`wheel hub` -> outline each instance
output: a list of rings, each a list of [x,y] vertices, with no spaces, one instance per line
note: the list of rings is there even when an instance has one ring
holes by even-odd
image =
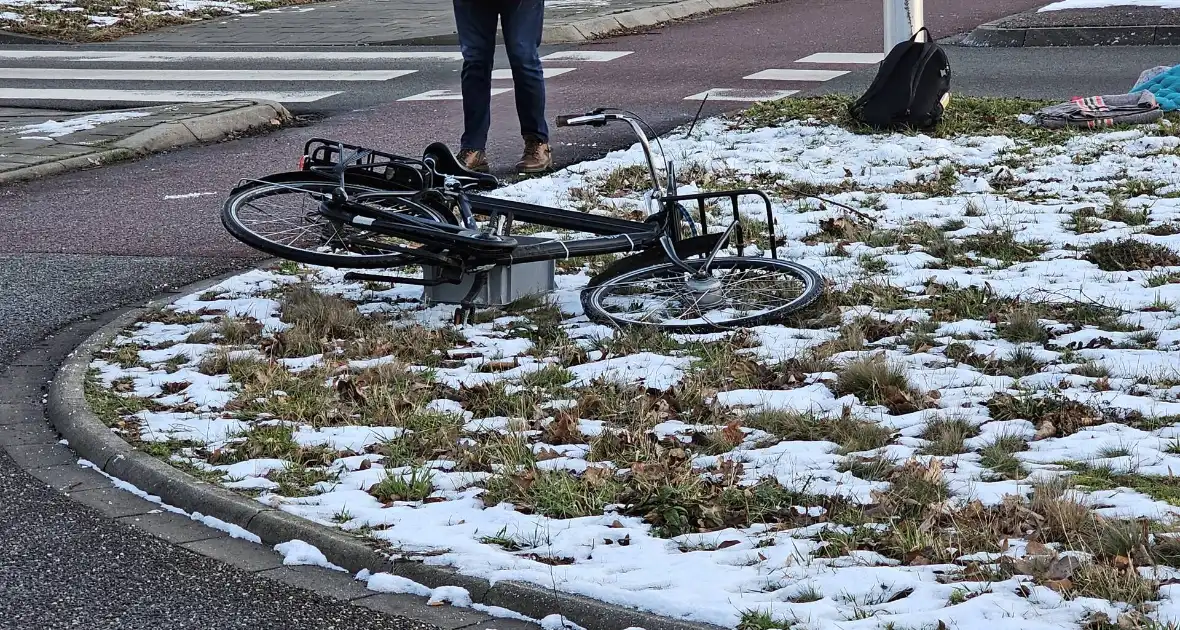
[[[720,280],[711,276],[706,277],[694,277],[690,278],[685,281],[686,288],[693,294],[693,303],[700,309],[709,309],[717,306],[723,302],[724,298],[721,290],[722,284]]]

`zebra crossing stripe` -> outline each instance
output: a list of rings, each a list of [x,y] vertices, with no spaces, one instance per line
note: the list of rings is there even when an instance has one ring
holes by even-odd
[[[228,100],[266,100],[284,103],[304,103],[316,101],[342,93],[338,91],[180,91],[154,90],[78,89],[43,88],[0,88],[0,99],[17,100],[50,100],[122,102],[154,102],[158,103],[197,102],[210,102]]]
[[[322,81],[326,82],[385,81],[411,74],[416,70],[366,70],[360,71],[320,70],[225,70],[221,69],[201,70],[175,69],[105,69],[83,68],[0,68],[0,79],[55,80],[147,81]]]
[[[409,101],[428,101],[451,100],[462,100],[462,93],[458,91],[446,89],[432,90],[399,99],[398,102]],[[493,96],[511,91],[511,88],[491,88],[491,95]]]
[[[769,90],[717,88],[713,88],[703,92],[686,97],[682,100],[699,100],[718,101],[729,101],[752,102],[781,99],[796,94],[799,90]]]

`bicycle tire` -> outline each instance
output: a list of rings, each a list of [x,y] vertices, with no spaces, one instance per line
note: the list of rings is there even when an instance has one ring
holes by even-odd
[[[767,258],[731,256],[714,258],[710,270],[745,268],[779,271],[799,281],[805,286],[799,295],[783,305],[766,312],[734,319],[723,325],[710,322],[693,322],[662,324],[639,322],[614,316],[601,303],[607,288],[647,275],[655,275],[660,272],[685,273],[677,266],[668,260],[648,265],[621,269],[617,271],[600,274],[591,280],[580,295],[584,313],[593,322],[618,328],[637,326],[658,328],[670,332],[689,334],[718,332],[774,323],[782,320],[785,316],[808,307],[821,296],[823,284],[822,277],[812,269],[795,263]],[[698,268],[704,263],[704,259],[684,260],[690,267]]]
[[[368,254],[349,253],[341,254],[309,250],[274,241],[252,229],[239,217],[239,211],[246,203],[272,196],[289,193],[328,194],[337,187],[338,183],[312,177],[304,181],[268,182],[262,181],[254,185],[239,187],[224,203],[221,215],[222,224],[234,238],[255,249],[274,256],[310,265],[338,268],[386,269],[420,263],[420,258],[404,253]],[[455,223],[454,217],[405,198],[390,196],[382,205],[396,212],[411,212],[434,220]],[[391,193],[386,189],[347,183],[343,186],[350,196],[362,193]],[[362,234],[366,232],[351,224],[332,221],[337,230],[347,230]]]

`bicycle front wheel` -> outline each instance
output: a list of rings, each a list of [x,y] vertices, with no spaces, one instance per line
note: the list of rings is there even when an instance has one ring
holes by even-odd
[[[253,248],[275,256],[311,265],[341,268],[386,269],[420,263],[420,258],[405,252],[405,248],[418,249],[422,245],[369,230],[355,224],[328,217],[319,211],[321,203],[330,198],[338,183],[321,180],[263,183],[243,189],[226,201],[222,213],[222,223],[231,235]],[[385,212],[404,213],[426,219],[454,224],[454,217],[378,188],[353,184],[344,184],[350,198],[360,196]]]
[[[687,273],[684,269],[668,261],[594,278],[580,296],[584,312],[594,322],[620,327],[645,326],[681,333],[706,333],[774,323],[789,314],[807,307],[819,297],[822,289],[822,278],[814,271],[799,264],[773,259],[745,257],[718,257],[713,261],[704,277]],[[699,271],[705,261],[701,259],[685,260],[690,268]]]

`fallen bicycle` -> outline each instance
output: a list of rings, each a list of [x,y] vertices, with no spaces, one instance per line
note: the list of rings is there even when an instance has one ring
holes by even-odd
[[[473,315],[476,299],[494,268],[604,254],[625,254],[593,278],[580,294],[584,312],[592,321],[617,327],[649,326],[682,333],[715,332],[776,322],[816,301],[822,290],[821,276],[805,266],[778,259],[771,200],[760,190],[744,189],[678,194],[673,163],[665,159],[666,184],[660,182],[648,138],[636,116],[602,108],[583,115],[558,117],[557,126],[600,126],[617,121],[627,122],[639,138],[651,179],[649,203],[658,209],[640,222],[495,198],[477,194],[500,186],[496,177],[464,169],[444,144],[431,144],[420,160],[318,138],[308,142],[298,170],[240,182],[224,205],[221,222],[233,237],[258,250],[295,262],[336,268],[378,270],[423,266],[433,271],[419,278],[351,271],[345,278],[429,286],[473,280],[455,315],[458,324]],[[738,211],[740,197],[755,196],[765,204],[770,257],[746,256],[747,243]],[[517,222],[593,235],[569,240],[529,238],[512,233]],[[723,231],[708,232],[707,201],[729,199],[734,219]],[[282,214],[275,202],[286,198],[301,202],[287,214]],[[700,234],[685,204],[695,202],[699,210]],[[718,255],[732,241],[737,256]]]

